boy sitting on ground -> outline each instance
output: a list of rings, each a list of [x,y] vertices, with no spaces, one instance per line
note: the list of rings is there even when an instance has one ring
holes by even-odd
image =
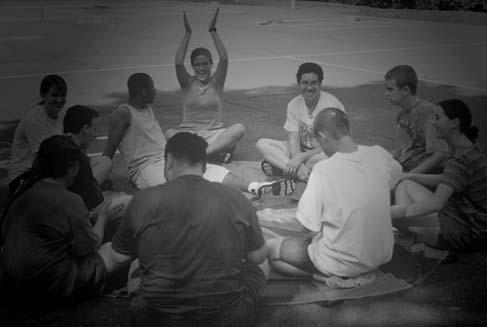
[[[271,267],[280,273],[301,276],[313,276],[322,280],[332,276],[345,277],[355,277],[370,272],[391,259],[394,241],[391,221],[390,202],[390,189],[394,185],[393,180],[401,171],[401,167],[386,150],[378,146],[358,146],[350,136],[348,118],[341,110],[334,108],[326,108],[319,113],[314,122],[314,132],[322,150],[329,158],[316,164],[312,171],[305,191],[299,202],[297,213],[297,219],[306,231],[315,233],[315,237],[309,236],[277,238],[268,240]]]
[[[414,173],[441,173],[443,168],[444,160],[448,153],[448,147],[445,142],[437,138],[435,129],[432,124],[435,105],[418,97],[417,92],[418,81],[416,73],[412,67],[407,65],[399,65],[391,69],[386,73],[385,78],[386,98],[391,104],[399,106],[400,110],[396,118],[399,146],[392,151],[393,155],[402,166],[404,171]]]

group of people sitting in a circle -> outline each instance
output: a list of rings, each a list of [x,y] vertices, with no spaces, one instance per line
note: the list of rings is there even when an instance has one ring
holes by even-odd
[[[223,92],[229,57],[216,30],[217,10],[208,28],[220,58],[213,73],[213,60],[209,49],[197,48],[191,54],[192,76],[185,68],[184,62],[192,30],[184,13],[185,34],[175,58],[176,75],[183,94],[181,126],[163,133],[151,106],[157,91],[149,74],[135,73],[128,78],[128,100],[109,115],[107,143],[102,156],[90,158],[85,151],[98,133],[100,118],[95,110],[79,104],[61,113],[66,101],[67,85],[59,75],[48,75],[41,81],[39,105],[24,116],[15,130],[8,177],[11,194],[1,217],[1,240],[2,294],[9,303],[38,308],[67,303],[101,293],[109,275],[138,258],[141,281],[138,292],[131,305],[131,324],[135,326],[169,325],[174,326],[248,326],[252,321],[258,299],[263,295],[268,266],[280,273],[313,278],[320,282],[333,276],[352,281],[369,273],[392,258],[395,233],[411,235],[415,240],[437,248],[462,251],[482,250],[487,244],[487,159],[475,144],[479,129],[473,126],[470,108],[460,99],[450,99],[434,104],[418,97],[416,72],[409,65],[398,65],[385,74],[386,100],[400,108],[397,117],[398,146],[390,153],[380,146],[359,145],[352,137],[345,106],[333,95],[322,90],[323,70],[317,63],[304,63],[299,66],[296,76],[300,94],[288,103],[285,125],[286,140],[260,139],[255,147],[262,157],[262,169],[269,178],[265,181],[248,181],[225,168],[245,130],[242,124],[223,127]],[[303,236],[264,239],[255,208],[242,191],[258,196],[271,191],[285,196],[297,191],[296,185],[303,185],[295,216]],[[112,169],[112,161],[117,149],[128,167],[130,181],[137,189],[136,195],[119,194],[108,197],[102,190]],[[104,234],[107,223],[116,223],[116,233],[108,237]]]

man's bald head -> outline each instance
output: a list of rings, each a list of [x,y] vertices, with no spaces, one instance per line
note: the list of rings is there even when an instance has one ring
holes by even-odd
[[[314,120],[313,129],[316,136],[320,138],[320,132],[325,133],[335,139],[340,139],[341,137],[350,135],[349,123],[347,115],[341,110],[336,108],[326,108],[319,112]]]

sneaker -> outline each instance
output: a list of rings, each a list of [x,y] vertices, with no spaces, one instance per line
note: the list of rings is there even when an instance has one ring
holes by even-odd
[[[292,193],[293,190],[292,185],[290,180],[284,178],[280,178],[272,181],[260,182],[252,182],[249,186],[250,192],[256,194],[258,199],[262,199],[263,195],[272,192],[273,195],[277,195],[286,196]]]

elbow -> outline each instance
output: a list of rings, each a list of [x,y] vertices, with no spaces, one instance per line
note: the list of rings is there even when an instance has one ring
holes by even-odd
[[[269,251],[266,245],[265,245],[258,250],[251,252],[246,255],[246,259],[251,262],[255,264],[260,264],[264,262],[267,257],[269,253]]]

